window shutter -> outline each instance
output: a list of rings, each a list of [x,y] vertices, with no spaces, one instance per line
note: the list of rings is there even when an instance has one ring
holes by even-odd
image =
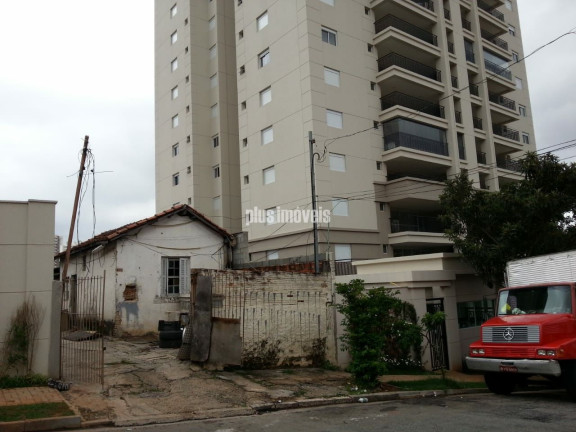
[[[161,282],[160,289],[160,297],[165,297],[167,294],[167,266],[168,262],[166,258],[162,258],[161,261],[161,273],[160,284]]]
[[[190,294],[190,262],[189,258],[180,258],[180,279],[179,277],[180,283],[179,289],[180,291],[180,295],[186,295]]]

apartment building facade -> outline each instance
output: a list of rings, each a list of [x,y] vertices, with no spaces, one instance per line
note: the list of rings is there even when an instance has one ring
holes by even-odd
[[[312,207],[310,136],[313,144],[317,208],[330,211],[330,219],[318,221],[319,252],[333,252],[337,260],[382,258],[453,250],[437,219],[443,181],[464,170],[479,188],[494,190],[520,178],[517,161],[525,151],[536,150],[516,0],[155,0],[156,101],[156,204],[158,212],[178,203],[190,205],[230,232],[248,231],[251,261],[308,256],[312,254],[312,222],[304,216]]]

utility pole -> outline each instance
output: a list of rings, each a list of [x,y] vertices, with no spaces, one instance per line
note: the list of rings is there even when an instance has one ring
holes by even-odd
[[[315,176],[315,170],[314,157],[319,154],[315,153],[314,152],[313,146],[315,142],[313,138],[312,131],[309,131],[309,144],[310,152],[311,174],[312,209],[313,230],[314,246],[314,273],[319,274],[318,249],[318,216],[316,199]]]
[[[71,247],[76,219],[77,211],[83,176],[85,168],[85,163],[88,147],[89,136],[87,134],[84,139],[84,143],[81,160],[80,167],[78,174],[78,178],[73,210],[69,232],[67,243],[67,246],[63,271],[62,276],[62,281],[66,284],[67,273],[70,259],[70,255]]]

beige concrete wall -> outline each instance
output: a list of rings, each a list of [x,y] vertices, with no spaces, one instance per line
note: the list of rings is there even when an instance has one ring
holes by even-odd
[[[26,202],[0,201],[0,288],[0,302],[2,306],[0,317],[0,351],[4,345],[4,339],[10,326],[11,319],[17,310],[25,301],[34,302],[39,308],[41,319],[40,329],[35,344],[35,352],[32,367],[33,372],[56,377],[59,365],[59,357],[54,357],[53,346],[59,341],[54,338],[59,321],[59,311],[58,294],[52,284],[54,256],[54,226],[56,201],[47,201],[30,200]]]

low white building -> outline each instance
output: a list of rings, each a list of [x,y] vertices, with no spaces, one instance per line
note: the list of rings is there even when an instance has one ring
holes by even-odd
[[[231,260],[231,235],[188,205],[178,205],[153,216],[100,234],[72,248],[68,276],[79,279],[105,275],[104,304],[104,321],[117,332],[136,335],[157,331],[159,320],[177,321],[182,313],[187,313],[190,293],[190,269],[225,269]],[[63,266],[65,253],[60,253],[59,257]]]

